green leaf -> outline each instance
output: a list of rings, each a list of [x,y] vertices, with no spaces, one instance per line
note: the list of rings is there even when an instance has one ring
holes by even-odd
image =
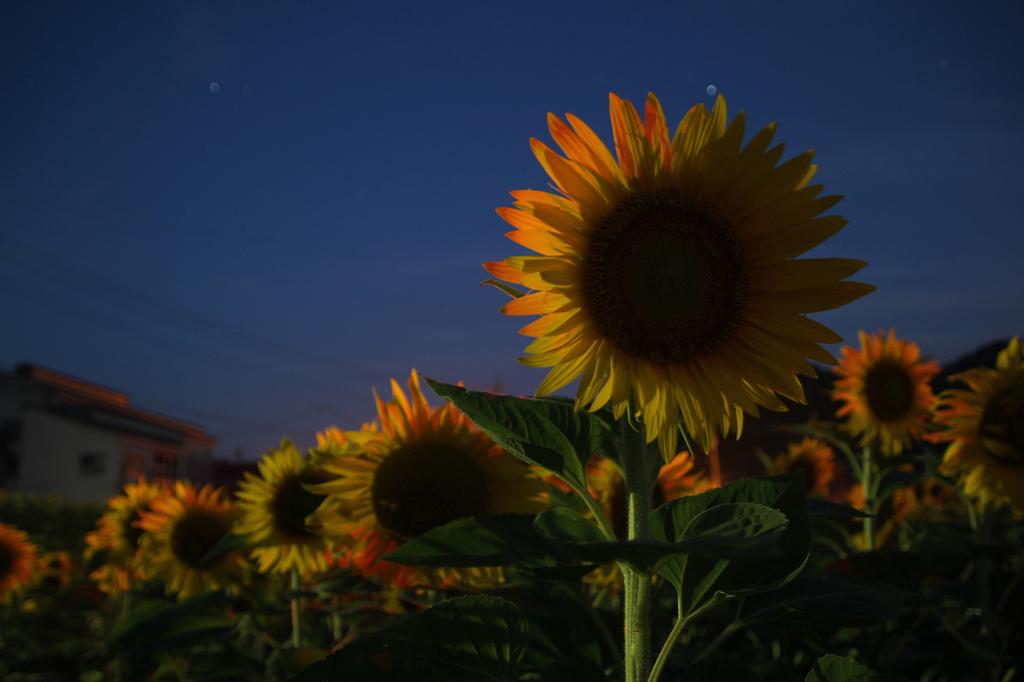
[[[488,279],[481,282],[480,286],[491,285],[507,294],[514,299],[524,296],[525,293],[507,284],[495,279]]]
[[[359,639],[307,668],[292,678],[292,682],[333,682],[352,679],[362,682],[423,682],[449,679],[454,682],[513,682],[528,642],[528,627],[525,617],[517,607],[509,602],[489,596],[474,596],[449,600],[375,634]]]
[[[777,556],[756,558],[713,558],[696,554],[674,558],[660,570],[660,574],[675,585],[686,615],[730,596],[752,594],[777,588],[797,575],[802,568],[810,551],[811,533],[803,473],[798,471],[780,476],[743,480],[693,496],[679,497],[658,508],[652,516],[652,538],[665,541],[681,541],[707,531],[695,521],[704,512],[722,505],[747,503],[771,508],[781,513],[788,521],[778,540]]]
[[[883,622],[897,617],[904,601],[903,592],[895,590],[884,590],[837,577],[822,575],[808,575],[805,572],[788,583],[772,591],[750,596],[743,603],[741,619],[748,621],[757,616],[773,611],[779,607],[826,615],[832,623],[839,618],[855,621],[849,625],[863,625],[867,622]]]
[[[530,399],[473,391],[457,386],[446,384],[423,377],[440,398],[450,401],[496,442],[519,459],[541,467],[558,475],[581,494],[585,494],[586,488],[584,466],[589,457],[601,447],[606,437],[605,429],[597,418],[587,412],[575,412],[573,405],[559,401]]]
[[[816,498],[807,498],[807,508],[809,516],[835,516],[851,518],[862,518],[866,517],[877,518],[877,516],[849,506],[824,499]]]
[[[902,471],[897,469],[888,471],[883,474],[879,484],[877,497],[880,502],[886,500],[896,491],[914,485],[927,478],[927,474],[922,471]]]
[[[650,539],[608,542],[595,524],[580,514],[564,508],[551,509],[539,515],[535,523],[538,532],[550,542],[570,556],[585,561],[603,564],[622,560],[637,570],[652,574],[672,558],[687,554],[717,557],[763,558],[774,555],[781,530],[786,522],[785,515],[766,507],[754,504],[720,505],[699,516],[690,535],[678,542]]]
[[[738,664],[726,661],[697,661],[690,665],[679,682],[765,682],[762,677],[750,669]]]
[[[880,675],[872,670],[849,659],[833,654],[828,654],[818,659],[806,677],[804,682],[882,682],[886,680],[894,681],[906,678],[886,675]]]
[[[250,547],[249,541],[251,536],[248,534],[237,535],[231,532],[227,532],[201,560],[202,564],[211,563],[222,556],[234,551],[243,551]]]
[[[133,657],[179,647],[190,646],[210,638],[222,636],[234,630],[238,623],[226,613],[229,599],[224,589],[197,595],[176,603],[150,602],[139,605],[128,618],[117,624],[106,637],[106,645],[130,652]]]
[[[546,666],[541,673],[540,682],[607,682],[608,679],[599,665],[589,658],[582,655],[577,655],[559,659]]]
[[[529,569],[564,567],[580,568],[579,563],[569,559],[537,533],[533,525],[536,514],[508,514],[460,519],[431,530],[405,543],[382,558],[386,560],[409,566],[446,567],[450,568],[500,566]],[[598,566],[590,566],[588,572]]]

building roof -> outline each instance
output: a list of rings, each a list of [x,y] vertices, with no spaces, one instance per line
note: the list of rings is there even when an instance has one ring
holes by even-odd
[[[15,367],[15,376],[52,389],[51,400],[45,404],[32,406],[63,416],[92,424],[98,427],[172,443],[181,443],[186,440],[212,446],[217,439],[201,427],[170,417],[132,406],[128,394],[30,363],[21,363]]]

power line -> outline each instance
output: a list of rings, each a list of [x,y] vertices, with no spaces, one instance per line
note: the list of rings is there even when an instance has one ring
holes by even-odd
[[[161,311],[177,319],[178,327],[189,325],[235,339],[263,349],[286,353],[296,358],[335,369],[343,366],[365,368],[355,363],[343,362],[301,349],[225,324],[218,320],[173,304],[160,298],[102,276],[69,262],[41,251],[9,236],[0,233],[0,251],[7,259],[41,272],[50,278],[75,287],[76,291],[92,295],[108,304],[112,298],[128,299],[144,304],[146,312]]]

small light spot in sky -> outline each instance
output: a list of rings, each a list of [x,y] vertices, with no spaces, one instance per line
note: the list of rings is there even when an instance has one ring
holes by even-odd
[[[716,88],[714,85],[710,85],[709,87],[708,85],[707,91],[708,95],[714,96],[716,93]]]
[[[220,85],[216,82],[212,82],[209,87],[210,91],[213,93],[217,93],[220,89]]]

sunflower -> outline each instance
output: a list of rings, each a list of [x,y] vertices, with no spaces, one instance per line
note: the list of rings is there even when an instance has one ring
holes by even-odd
[[[232,528],[240,513],[224,496],[223,489],[214,489],[211,483],[198,490],[190,482],[176,481],[172,494],[152,499],[149,511],[141,510],[138,526],[147,533],[142,537],[141,558],[143,568],[150,577],[164,579],[168,595],[176,593],[180,600],[209,588],[215,589],[226,586],[244,577],[247,563],[239,551],[232,551],[207,561],[206,556]]]
[[[998,355],[996,368],[975,368],[948,378],[967,384],[970,390],[954,389],[943,391],[936,421],[948,429],[930,435],[931,440],[951,442],[945,453],[940,473],[959,477],[967,495],[978,500],[984,505],[1010,503],[1018,510],[1024,510],[1024,352],[1018,338],[1014,337]]]
[[[340,439],[352,446],[339,448],[336,456],[323,462],[323,467],[339,479],[306,488],[330,498],[309,518],[308,525],[322,530],[343,553],[342,564],[356,568],[366,576],[381,575],[386,588],[461,586],[484,589],[502,578],[500,569],[434,569],[404,566],[380,560],[383,555],[422,533],[460,518],[513,512],[534,513],[546,508],[543,482],[524,464],[503,450],[450,403],[431,409],[422,393],[417,372],[413,369],[408,384],[409,398],[392,379],[393,400],[386,403],[375,394],[379,424],[366,424],[361,431],[319,436],[322,442]]]
[[[803,314],[838,308],[875,289],[871,285],[841,281],[866,265],[863,261],[837,258],[794,260],[797,256],[829,238],[847,223],[840,216],[814,217],[834,206],[841,196],[816,197],[823,186],[806,186],[816,170],[811,150],[776,167],[785,145],[768,148],[776,125],[767,126],[740,151],[746,122],[742,111],[727,128],[725,100],[719,96],[712,112],[697,104],[683,119],[671,141],[660,102],[650,93],[643,122],[632,104],[610,94],[611,118],[618,163],[590,128],[570,114],[571,127],[549,113],[549,130],[568,158],[563,158],[537,139],[530,140],[533,151],[563,196],[532,190],[512,191],[516,208],[498,208],[498,214],[517,229],[506,236],[541,255],[515,257],[483,265],[496,278],[534,290],[501,308],[506,315],[543,315],[520,331],[537,339],[526,348],[525,365],[552,368],[535,393],[543,397],[580,377],[575,404],[595,410],[611,401],[616,419],[622,416],[632,395],[647,429],[648,442],[657,437],[666,462],[675,454],[679,422],[709,451],[714,431],[741,433],[744,410],[757,417],[759,406],[785,411],[778,394],[804,403],[804,392],[796,373],[817,376],[807,358],[831,365],[837,362],[819,343],[838,343],[841,337]]]
[[[162,486],[149,483],[143,475],[136,483],[126,484],[123,488],[123,494],[110,498],[107,503],[107,509],[97,522],[97,530],[88,534],[87,539],[86,559],[103,549],[110,550],[112,559],[133,559],[138,551],[143,531],[137,524],[140,518],[140,511],[149,511],[151,502],[159,497],[169,494],[168,490]]]
[[[58,551],[54,552],[47,552],[38,558],[36,564],[36,580],[40,585],[52,589],[61,589],[67,586],[71,581],[75,568],[74,564],[69,555],[66,551]]]
[[[249,557],[257,560],[260,572],[287,572],[293,569],[319,571],[327,569],[326,552],[328,548],[324,538],[306,528],[305,519],[319,507],[325,497],[304,490],[303,484],[323,483],[333,479],[332,475],[303,458],[291,441],[284,439],[279,449],[271,449],[258,464],[260,477],[247,472],[236,497],[241,501],[237,504],[243,515],[233,530],[239,534],[250,534],[250,542],[255,545]]]
[[[803,468],[808,495],[827,497],[829,493],[829,485],[835,474],[834,453],[833,448],[819,439],[807,436],[801,443],[789,443],[787,453],[781,454],[771,461],[767,472],[772,475],[784,474]]]
[[[613,461],[599,455],[593,455],[588,462],[586,472],[588,487],[615,531],[617,537],[623,540],[628,537],[627,512],[627,490],[621,471]],[[688,452],[681,452],[670,462],[661,467],[652,495],[652,510],[668,501],[685,496],[698,494],[715,487],[705,476],[703,471],[693,471],[694,463]],[[621,589],[623,582],[621,570],[613,563],[601,567],[586,576],[584,580],[615,591]],[[591,517],[589,511],[584,515]]]
[[[0,599],[18,590],[30,581],[36,568],[36,559],[37,551],[35,545],[29,541],[27,534],[13,526],[0,523]]]
[[[863,434],[860,443],[861,447],[879,439],[881,451],[887,455],[898,455],[924,435],[924,426],[933,413],[937,400],[930,387],[930,381],[940,370],[939,364],[921,356],[917,344],[896,338],[895,329],[890,329],[887,338],[881,330],[878,335],[868,335],[863,330],[859,332],[861,351],[845,345],[841,350],[843,357],[836,372],[841,378],[834,383],[833,399],[846,402],[837,412],[837,416],[850,416],[842,427],[854,436]]]

